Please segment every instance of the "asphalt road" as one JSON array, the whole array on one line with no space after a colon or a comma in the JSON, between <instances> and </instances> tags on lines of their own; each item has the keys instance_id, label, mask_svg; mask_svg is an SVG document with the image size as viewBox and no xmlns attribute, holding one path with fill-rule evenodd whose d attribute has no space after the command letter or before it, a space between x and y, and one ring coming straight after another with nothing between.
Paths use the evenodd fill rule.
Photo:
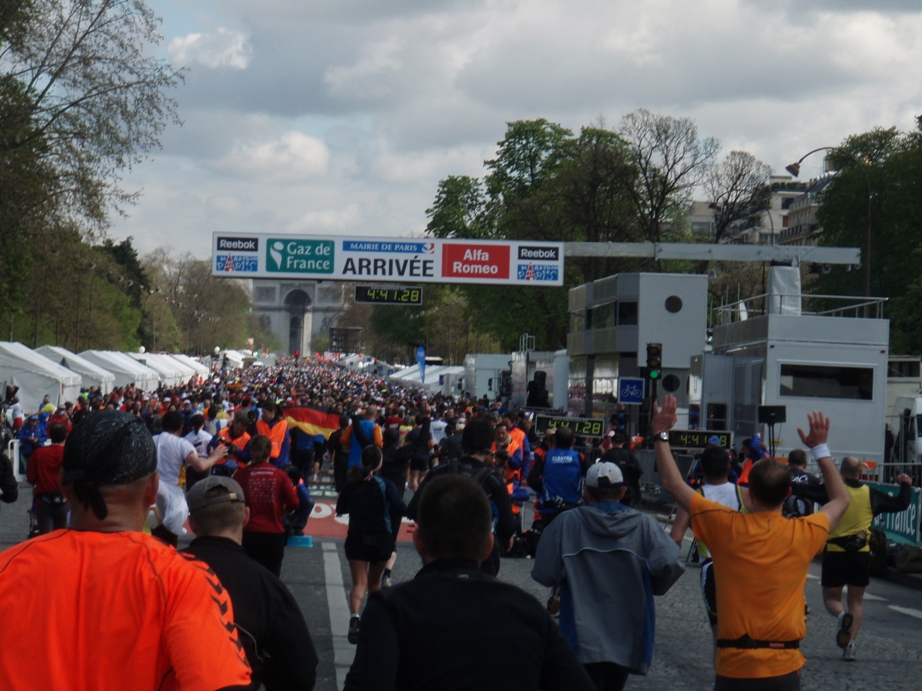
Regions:
<instances>
[{"instance_id":1,"label":"asphalt road","mask_svg":"<svg viewBox=\"0 0 922 691\"><path fill-rule=\"evenodd\" d=\"M811 611L802 650L808 661L803 669L802 688L806 691L818 690L852 691L877 689L917 691L922 685L922 591L880 579L873 579L865 602L865 622L859 638L858 661L852 664L841 661L841 652L834 644L835 620L823 609L819 580L819 563L815 561L805 590ZM340 688L354 649L345 639L347 620L346 593L350 580L341 538L318 538L312 548L288 547L281 575L297 599L306 618L320 657L317 691L333 691ZM653 664L647 677L631 677L626 688L677 691L712 688L713 680L711 635L700 599L697 568L690 568L666 596L657 599L656 645ZM29 489L22 487L19 501L0 510L0 548L4 549L26 538ZM544 602L547 590L530 579L531 559L505 559L499 577L522 588ZM398 560L394 573L394 583L410 579L421 565L411 543L398 543Z\"/></svg>"}]
</instances>

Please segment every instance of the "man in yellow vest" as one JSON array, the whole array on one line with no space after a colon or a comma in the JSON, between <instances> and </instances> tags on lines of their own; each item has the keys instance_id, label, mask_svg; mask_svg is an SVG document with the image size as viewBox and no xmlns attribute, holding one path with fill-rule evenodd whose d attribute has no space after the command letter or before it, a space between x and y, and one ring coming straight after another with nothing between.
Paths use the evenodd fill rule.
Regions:
<instances>
[{"instance_id":1,"label":"man in yellow vest","mask_svg":"<svg viewBox=\"0 0 922 691\"><path fill-rule=\"evenodd\" d=\"M824 604L827 610L838 619L836 642L843 650L843 660L852 661L856 660L856 639L863 620L863 596L869 583L871 560L869 542L871 525L875 517L882 513L900 512L908 508L912 496L911 477L905 474L899 475L900 491L896 497L863 484L860 480L862 464L858 458L849 455L841 463L840 472L850 499L849 506L839 523L829 534L824 553L822 567L822 582ZM813 487L795 484L792 488L793 494L824 504L828 501L824 486ZM846 609L841 602L843 589L847 585Z\"/></svg>"}]
</instances>

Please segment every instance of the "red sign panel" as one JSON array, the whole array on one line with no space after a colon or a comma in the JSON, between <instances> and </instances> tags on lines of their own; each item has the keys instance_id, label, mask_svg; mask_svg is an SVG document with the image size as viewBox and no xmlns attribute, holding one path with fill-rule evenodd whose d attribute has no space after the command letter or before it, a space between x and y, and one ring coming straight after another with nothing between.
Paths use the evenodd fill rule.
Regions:
<instances>
[{"instance_id":1,"label":"red sign panel","mask_svg":"<svg viewBox=\"0 0 922 691\"><path fill-rule=\"evenodd\" d=\"M484 244L446 244L442 248L442 277L481 279L489 280L494 279L508 279L510 275L510 247L506 245Z\"/></svg>"}]
</instances>

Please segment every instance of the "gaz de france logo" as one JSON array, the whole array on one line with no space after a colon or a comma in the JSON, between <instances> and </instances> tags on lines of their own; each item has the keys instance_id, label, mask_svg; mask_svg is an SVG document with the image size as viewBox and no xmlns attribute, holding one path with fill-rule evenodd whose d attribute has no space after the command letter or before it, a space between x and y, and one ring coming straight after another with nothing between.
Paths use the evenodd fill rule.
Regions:
<instances>
[{"instance_id":1,"label":"gaz de france logo","mask_svg":"<svg viewBox=\"0 0 922 691\"><path fill-rule=\"evenodd\" d=\"M335 255L334 242L329 240L285 239L277 238L266 241L266 271L272 273L332 274L334 270L334 261Z\"/></svg>"}]
</instances>

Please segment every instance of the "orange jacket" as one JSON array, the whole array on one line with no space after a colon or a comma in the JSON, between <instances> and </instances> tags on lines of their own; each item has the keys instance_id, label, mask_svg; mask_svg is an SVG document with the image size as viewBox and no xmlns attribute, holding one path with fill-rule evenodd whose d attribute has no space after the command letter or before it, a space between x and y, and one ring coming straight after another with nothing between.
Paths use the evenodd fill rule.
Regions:
<instances>
[{"instance_id":1,"label":"orange jacket","mask_svg":"<svg viewBox=\"0 0 922 691\"><path fill-rule=\"evenodd\" d=\"M238 437L232 439L230 428L228 427L221 430L218 436L235 445L240 450L244 449L252 437L245 431ZM225 463L229 460L237 460L236 455L230 454L221 460L215 462L217 466Z\"/></svg>"},{"instance_id":2,"label":"orange jacket","mask_svg":"<svg viewBox=\"0 0 922 691\"><path fill-rule=\"evenodd\" d=\"M256 424L256 428L259 434L267 436L271 440L272 448L270 458L275 459L279 458L287 431L287 422L283 420L278 422L271 427L264 420L258 420Z\"/></svg>"}]
</instances>

